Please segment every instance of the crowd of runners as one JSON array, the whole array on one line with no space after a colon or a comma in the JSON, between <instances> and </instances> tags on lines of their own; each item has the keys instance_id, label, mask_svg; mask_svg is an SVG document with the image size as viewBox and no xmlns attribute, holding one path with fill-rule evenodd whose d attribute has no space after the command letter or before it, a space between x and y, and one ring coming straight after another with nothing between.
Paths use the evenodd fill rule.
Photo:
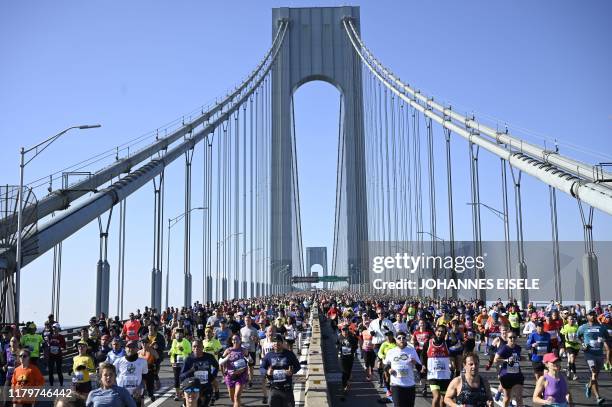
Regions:
<instances>
[{"instance_id":1,"label":"crowd of runners","mask_svg":"<svg viewBox=\"0 0 612 407\"><path fill-rule=\"evenodd\" d=\"M20 329L13 326L2 327L0 339L0 387L13 390L12 401L24 406L35 401L17 390L44 385L72 389L70 397L57 397L58 405L119 406L142 405L146 394L152 402L162 386L159 375L161 364L172 366L175 400L189 406L212 406L220 397L220 386L226 386L233 406L239 407L244 388L261 387L262 404L282 407L294 405L292 376L302 368L298 359L313 306L317 307L323 323L330 323L337 334L337 350L342 371L342 388L346 395L349 391L354 361L357 357L363 360L367 380L375 381L387 394L381 401L404 407L413 407L417 393L425 397L431 391L432 407L484 406L500 400L507 407L513 399L518 407L523 406L525 381L536 383L532 398L535 404L571 407L573 403L568 381L583 380L586 397L601 405L605 401L599 391L600 373L612 370L612 306L587 309L580 306L564 307L554 301L544 307L529 306L522 310L517 303L499 301L488 308L483 302L371 296L348 292L319 292L202 304L159 312L147 307L130 314L126 321L101 315L90 319L87 327L82 328L73 350L69 349L59 323L50 314L41 331L32 321ZM497 369L496 391L491 391L491 383L479 374L480 360L484 360L484 369ZM582 356L590 370L589 377L578 378L576 363ZM526 363L532 364L534 377L527 377L523 372ZM254 380L259 375L265 380Z\"/></svg>"},{"instance_id":2,"label":"crowd of runners","mask_svg":"<svg viewBox=\"0 0 612 407\"><path fill-rule=\"evenodd\" d=\"M337 348L342 370L342 387L345 396L349 391L352 367L357 356L362 359L366 372L366 380L375 380L387 395L378 401L404 407L414 406L417 393L425 397L431 391L431 407L488 406L499 400L506 407L514 400L517 406L522 406L524 397L530 397L535 404L571 407L573 403L568 381L584 381L584 395L599 406L606 402L598 390L601 372L612 370L612 305L587 310L579 305L567 307L555 302L536 308L532 303L522 310L516 302L498 302L488 307L480 301L435 300L431 299L368 297L355 294L336 294L321 295L320 304L322 312L338 335ZM497 369L496 391L492 392L490 383L479 374L481 359L486 370ZM578 357L583 357L590 371L587 377L578 378L576 364ZM536 384L533 394L526 394L523 385L527 380ZM528 362L532 365L534 377L526 377L522 370Z\"/></svg>"},{"instance_id":3,"label":"crowd of runners","mask_svg":"<svg viewBox=\"0 0 612 407\"><path fill-rule=\"evenodd\" d=\"M283 407L294 405L292 376L302 369L298 357L309 323L312 295L291 295L203 304L196 303L193 307L170 308L161 312L147 307L130 314L126 321L101 315L90 319L87 327L82 328L74 349L69 349L59 323L50 314L41 331L32 321L20 329L14 326L2 327L0 339L0 385L10 397L6 404L28 405L37 401L20 390L45 386L57 386L56 405L119 406L142 406L146 394L152 402L162 386L159 375L161 364L168 363L172 368L175 399L187 406L212 406L221 397L220 386L226 386L233 406L240 406L243 389L253 387L256 367L264 379L256 384L261 387L263 405ZM43 371L48 374L48 383L44 380ZM60 389L70 389L69 396Z\"/></svg>"}]
</instances>

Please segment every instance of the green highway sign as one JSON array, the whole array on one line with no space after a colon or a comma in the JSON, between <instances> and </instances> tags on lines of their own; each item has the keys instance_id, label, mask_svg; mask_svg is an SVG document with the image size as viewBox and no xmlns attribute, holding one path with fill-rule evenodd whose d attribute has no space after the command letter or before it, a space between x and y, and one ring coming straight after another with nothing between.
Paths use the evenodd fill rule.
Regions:
<instances>
[{"instance_id":1,"label":"green highway sign","mask_svg":"<svg viewBox=\"0 0 612 407\"><path fill-rule=\"evenodd\" d=\"M320 277L319 278L319 282L348 282L348 276L322 276Z\"/></svg>"},{"instance_id":2,"label":"green highway sign","mask_svg":"<svg viewBox=\"0 0 612 407\"><path fill-rule=\"evenodd\" d=\"M348 276L319 276L321 277L313 276L293 276L292 279L292 283L311 283L315 284L321 282L348 282Z\"/></svg>"}]
</instances>

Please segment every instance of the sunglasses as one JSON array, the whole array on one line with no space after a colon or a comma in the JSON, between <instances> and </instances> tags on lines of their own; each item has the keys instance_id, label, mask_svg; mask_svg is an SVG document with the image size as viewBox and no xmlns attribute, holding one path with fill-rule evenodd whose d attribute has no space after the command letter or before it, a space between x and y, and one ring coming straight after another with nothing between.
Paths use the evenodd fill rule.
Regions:
<instances>
[{"instance_id":1,"label":"sunglasses","mask_svg":"<svg viewBox=\"0 0 612 407\"><path fill-rule=\"evenodd\" d=\"M408 339L404 336L399 336L395 339L400 340L405 340Z\"/></svg>"},{"instance_id":2,"label":"sunglasses","mask_svg":"<svg viewBox=\"0 0 612 407\"><path fill-rule=\"evenodd\" d=\"M188 388L183 391L187 394L198 393L200 392L200 388L198 387L194 387L192 388Z\"/></svg>"}]
</instances>

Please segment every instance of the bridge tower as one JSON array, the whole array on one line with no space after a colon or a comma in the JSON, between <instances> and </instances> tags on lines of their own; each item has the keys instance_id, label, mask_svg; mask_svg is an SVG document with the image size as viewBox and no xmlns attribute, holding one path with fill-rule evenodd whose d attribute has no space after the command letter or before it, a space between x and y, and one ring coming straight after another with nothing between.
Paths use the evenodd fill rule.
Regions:
<instances>
[{"instance_id":1,"label":"bridge tower","mask_svg":"<svg viewBox=\"0 0 612 407\"><path fill-rule=\"evenodd\" d=\"M356 285L360 280L358 275L359 270L368 270L367 243L368 237L367 220L362 81L361 64L343 28L342 20L350 17L359 31L359 7L325 7L321 8L273 8L273 32L276 32L278 24L284 20L289 22L288 30L272 73L272 98L271 215L271 257L269 266L272 273L272 284L277 285L281 283L283 265L289 264L291 270L299 270L298 264L296 233L292 220L294 215L294 193L292 187L292 164L294 148L292 144L293 116L293 93L302 85L310 81L319 80L325 81L336 87L341 95L341 121L343 133L339 145L339 156L343 157L337 189L343 195L338 210L340 221L336 231L338 242L332 268L339 275L350 273L349 281ZM361 266L349 270L349 263Z\"/></svg>"}]
</instances>

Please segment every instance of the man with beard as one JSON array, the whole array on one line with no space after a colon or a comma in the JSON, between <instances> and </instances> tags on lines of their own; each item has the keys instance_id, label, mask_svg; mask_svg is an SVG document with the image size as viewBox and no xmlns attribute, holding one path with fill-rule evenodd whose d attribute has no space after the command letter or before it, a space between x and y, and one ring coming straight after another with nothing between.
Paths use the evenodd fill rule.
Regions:
<instances>
[{"instance_id":1,"label":"man with beard","mask_svg":"<svg viewBox=\"0 0 612 407\"><path fill-rule=\"evenodd\" d=\"M148 365L146 360L138 356L138 342L130 340L126 346L126 355L123 357L118 359L113 363L117 371L117 384L121 387L125 388L130 394L138 406L142 406L142 385L144 377L148 372Z\"/></svg>"}]
</instances>

